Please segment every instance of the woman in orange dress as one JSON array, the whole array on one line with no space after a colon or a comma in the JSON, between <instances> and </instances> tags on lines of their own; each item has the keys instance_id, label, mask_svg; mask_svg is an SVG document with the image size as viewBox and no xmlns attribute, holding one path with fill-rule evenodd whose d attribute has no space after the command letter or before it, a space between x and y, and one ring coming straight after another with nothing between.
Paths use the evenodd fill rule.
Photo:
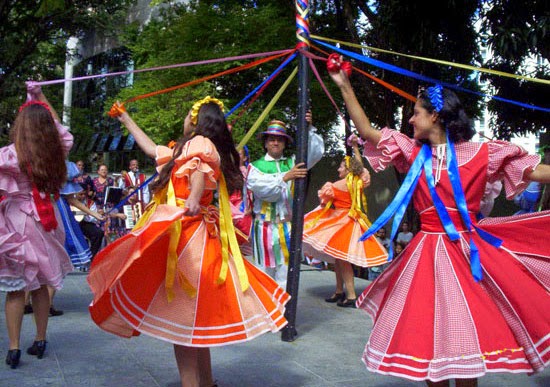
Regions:
<instances>
[{"instance_id":1,"label":"woman in orange dress","mask_svg":"<svg viewBox=\"0 0 550 387\"><path fill-rule=\"evenodd\" d=\"M238 154L224 117L222 101L208 97L195 103L185 119L183 136L172 149L156 145L136 124L126 112L123 105L116 103L110 113L124 124L147 155L156 158L159 176L150 186L154 193L153 201L132 231L106 247L94 259L88 279L94 298L90 308L91 316L99 327L120 336L129 337L143 333L174 344L175 356L183 386L214 386L211 370L209 347L247 341L267 331L276 332L286 325L283 308L290 296L269 277L242 258L236 239L231 217L228 193L241 188L243 183ZM212 205L215 189L219 194L219 208Z\"/></svg>"},{"instance_id":2,"label":"woman in orange dress","mask_svg":"<svg viewBox=\"0 0 550 387\"><path fill-rule=\"evenodd\" d=\"M334 294L324 301L329 302L336 302L339 307L355 307L356 297L352 264L363 267L377 266L386 263L388 255L386 250L374 235L360 243L359 238L370 227L370 222L363 211L366 207L363 189L370 184L370 176L368 172L363 166L358 146L358 136L352 135L349 140L353 147L354 157L346 156L338 168L339 180L333 183L328 181L319 191L320 206L305 215L305 225L303 235L303 254L334 264L334 269L336 277L336 289ZM344 292L344 285L347 293Z\"/></svg>"}]
</instances>

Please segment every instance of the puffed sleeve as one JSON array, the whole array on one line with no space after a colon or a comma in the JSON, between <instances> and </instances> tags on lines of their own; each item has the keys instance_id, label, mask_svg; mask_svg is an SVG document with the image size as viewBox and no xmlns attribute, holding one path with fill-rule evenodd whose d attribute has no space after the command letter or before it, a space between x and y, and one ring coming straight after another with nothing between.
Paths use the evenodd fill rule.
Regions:
<instances>
[{"instance_id":1,"label":"puffed sleeve","mask_svg":"<svg viewBox=\"0 0 550 387\"><path fill-rule=\"evenodd\" d=\"M73 146L74 140L74 139L73 135L69 132L68 128L63 125L57 121L55 121L55 122L58 132L65 154L66 157Z\"/></svg>"},{"instance_id":2,"label":"puffed sleeve","mask_svg":"<svg viewBox=\"0 0 550 387\"><path fill-rule=\"evenodd\" d=\"M389 165L394 165L397 170L402 173L407 172L412 162L410 159L415 145L415 141L397 130L386 128L381 129L381 138L378 144L374 145L368 142L364 142L364 155L375 172L383 170Z\"/></svg>"},{"instance_id":3,"label":"puffed sleeve","mask_svg":"<svg viewBox=\"0 0 550 387\"><path fill-rule=\"evenodd\" d=\"M323 155L325 150L324 141L322 137L317 133L317 129L313 126L310 126L309 130L308 143L308 155L307 166L310 170L314 165L320 161Z\"/></svg>"},{"instance_id":4,"label":"puffed sleeve","mask_svg":"<svg viewBox=\"0 0 550 387\"><path fill-rule=\"evenodd\" d=\"M80 171L74 162L72 162L65 160L67 171L67 180L63 187L59 190L61 195L68 195L75 194L83 190L82 186L78 183L73 180L80 175Z\"/></svg>"},{"instance_id":5,"label":"puffed sleeve","mask_svg":"<svg viewBox=\"0 0 550 387\"><path fill-rule=\"evenodd\" d=\"M540 155L530 155L524 148L505 141L492 141L488 143L489 160L488 165L488 181L493 182L497 180L502 180L507 199L511 199L515 196L523 191L529 185L530 181L524 178L526 171L533 171L541 161Z\"/></svg>"},{"instance_id":6,"label":"puffed sleeve","mask_svg":"<svg viewBox=\"0 0 550 387\"><path fill-rule=\"evenodd\" d=\"M169 162L173 155L173 149L165 146L158 146L157 145L155 154L156 152L155 160L157 165L156 169L160 174L160 172L165 165Z\"/></svg>"},{"instance_id":7,"label":"puffed sleeve","mask_svg":"<svg viewBox=\"0 0 550 387\"><path fill-rule=\"evenodd\" d=\"M0 148L0 193L14 193L18 191L18 185L15 176L21 173L19 168L17 156L14 144L10 144L10 145Z\"/></svg>"},{"instance_id":8,"label":"puffed sleeve","mask_svg":"<svg viewBox=\"0 0 550 387\"><path fill-rule=\"evenodd\" d=\"M175 176L178 178L190 178L192 174L198 171L203 173L207 176L205 189L214 190L217 188L217 181L220 169L220 157L213 143L208 138L201 136L195 136L185 144L181 155L175 161ZM171 157L167 158L160 153L165 152L165 147L157 147L157 169L166 163ZM163 164L159 166L159 161L161 158L165 160Z\"/></svg>"},{"instance_id":9,"label":"puffed sleeve","mask_svg":"<svg viewBox=\"0 0 550 387\"><path fill-rule=\"evenodd\" d=\"M247 189L251 191L256 199L273 203L278 202L285 199L288 190L289 184L283 181L284 173L265 173L256 168L253 164L250 164L249 172L246 181Z\"/></svg>"},{"instance_id":10,"label":"puffed sleeve","mask_svg":"<svg viewBox=\"0 0 550 387\"><path fill-rule=\"evenodd\" d=\"M334 190L333 183L329 182L327 182L322 186L320 190L318 190L318 194L319 200L321 205L324 205L331 200L334 199L335 193L334 195Z\"/></svg>"}]
</instances>

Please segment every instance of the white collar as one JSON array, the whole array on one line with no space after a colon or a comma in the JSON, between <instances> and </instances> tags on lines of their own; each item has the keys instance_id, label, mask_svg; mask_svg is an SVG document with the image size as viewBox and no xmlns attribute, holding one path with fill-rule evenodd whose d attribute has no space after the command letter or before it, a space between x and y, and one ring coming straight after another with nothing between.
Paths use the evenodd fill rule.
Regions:
<instances>
[{"instance_id":1,"label":"white collar","mask_svg":"<svg viewBox=\"0 0 550 387\"><path fill-rule=\"evenodd\" d=\"M286 159L286 157L284 156L282 156L278 159L273 158L273 157L266 153L265 157L264 157L266 161L281 161Z\"/></svg>"}]
</instances>

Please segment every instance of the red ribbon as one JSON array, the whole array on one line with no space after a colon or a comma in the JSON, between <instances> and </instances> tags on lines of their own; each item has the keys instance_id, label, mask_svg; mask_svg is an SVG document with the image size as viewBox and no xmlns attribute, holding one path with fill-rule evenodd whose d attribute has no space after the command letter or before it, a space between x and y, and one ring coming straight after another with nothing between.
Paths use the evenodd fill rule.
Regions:
<instances>
[{"instance_id":1,"label":"red ribbon","mask_svg":"<svg viewBox=\"0 0 550 387\"><path fill-rule=\"evenodd\" d=\"M49 194L46 193L44 198L40 193L35 185L33 183L33 197L37 211L38 215L43 226L46 231L50 231L56 229L58 225L51 199ZM59 199L59 194L55 194L55 200Z\"/></svg>"},{"instance_id":2,"label":"red ribbon","mask_svg":"<svg viewBox=\"0 0 550 387\"><path fill-rule=\"evenodd\" d=\"M327 62L327 68L328 72L332 73L339 72L341 68L345 73L346 71L347 76L350 77L352 72L352 66L350 62L346 61L342 61L339 54L335 53L333 53L329 55Z\"/></svg>"}]
</instances>

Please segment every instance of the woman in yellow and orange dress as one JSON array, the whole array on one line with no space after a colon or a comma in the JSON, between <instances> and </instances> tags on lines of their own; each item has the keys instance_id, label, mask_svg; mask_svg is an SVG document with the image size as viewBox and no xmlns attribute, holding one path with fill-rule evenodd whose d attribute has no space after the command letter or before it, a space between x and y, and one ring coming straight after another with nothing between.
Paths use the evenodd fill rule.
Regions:
<instances>
[{"instance_id":1,"label":"woman in yellow and orange dress","mask_svg":"<svg viewBox=\"0 0 550 387\"><path fill-rule=\"evenodd\" d=\"M386 263L388 255L386 250L374 235L360 243L359 239L371 224L361 206L366 210L366 202L364 196L363 189L370 184L370 176L368 172L363 166L358 146L358 136L352 135L349 140L354 152L354 157L346 156L338 168L339 180L333 183L328 181L319 191L320 206L305 215L305 223L303 235L303 254L334 264L334 269L336 277L336 289L334 294L324 301L329 302L335 302L338 306L355 308L356 297L352 264L363 267L377 266Z\"/></svg>"},{"instance_id":2,"label":"woman in yellow and orange dress","mask_svg":"<svg viewBox=\"0 0 550 387\"><path fill-rule=\"evenodd\" d=\"M120 336L129 337L143 333L174 344L175 354L183 386L213 386L209 347L247 341L267 331L276 332L287 323L284 317L284 307L290 296L269 277L242 258L234 233L227 193L243 187L242 175L239 169L238 156L224 117L222 101L208 97L195 103L185 119L183 136L173 149L155 145L130 117L121 104L115 103L110 113L124 124L147 155L156 157L159 176L151 185L153 202L132 231L105 248L94 259L88 279L94 298L90 308L91 316L99 327ZM219 209L212 205L215 190L219 191Z\"/></svg>"}]
</instances>

